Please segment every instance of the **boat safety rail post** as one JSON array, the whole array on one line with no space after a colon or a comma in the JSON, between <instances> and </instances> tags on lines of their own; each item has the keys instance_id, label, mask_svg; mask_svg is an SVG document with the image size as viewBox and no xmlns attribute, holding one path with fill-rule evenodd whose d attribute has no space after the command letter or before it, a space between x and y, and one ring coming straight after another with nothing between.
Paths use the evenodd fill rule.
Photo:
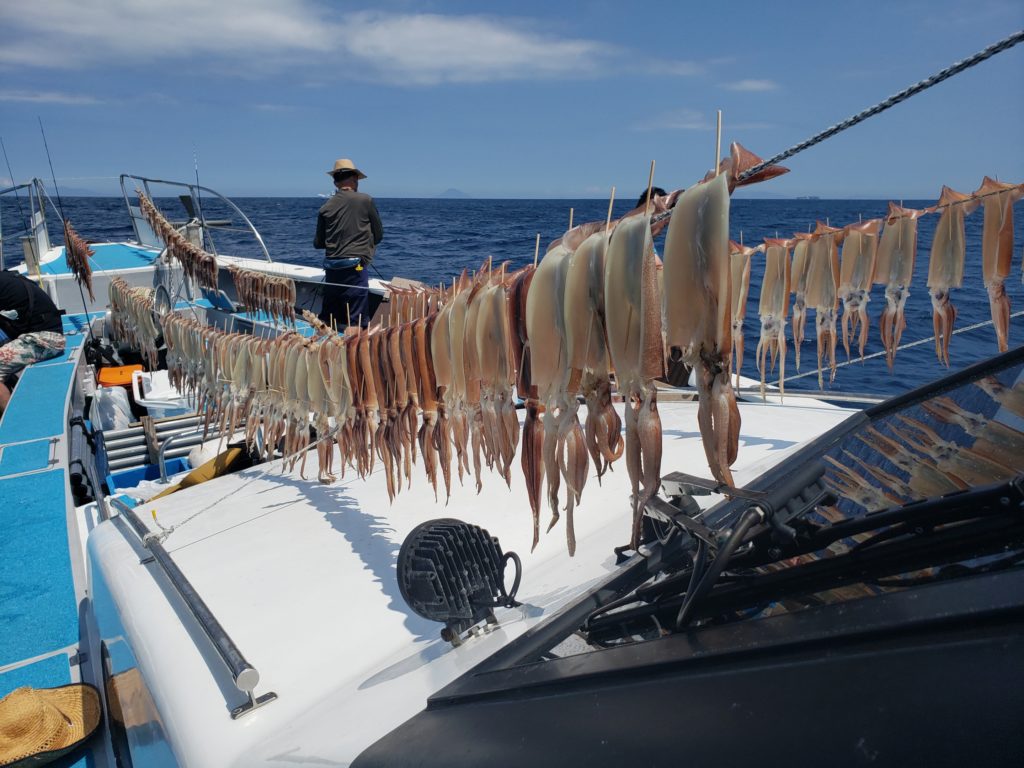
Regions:
<instances>
[{"instance_id":1,"label":"boat safety rail post","mask_svg":"<svg viewBox=\"0 0 1024 768\"><path fill-rule=\"evenodd\" d=\"M193 438L204 430L202 425L198 425L196 430L179 432L172 435L163 441L160 445L158 453L158 462L160 474L159 483L164 484L169 483L166 466L166 452L174 443L187 438ZM221 436L220 428L212 428L205 437L209 438L213 438Z\"/></svg>"},{"instance_id":2,"label":"boat safety rail post","mask_svg":"<svg viewBox=\"0 0 1024 768\"><path fill-rule=\"evenodd\" d=\"M148 529L132 508L117 498L112 498L111 503L140 539L141 543L152 555L153 559L163 570L169 582L181 598L212 644L231 675L235 685L247 698L246 703L232 708L230 713L233 720L276 699L277 695L272 691L259 696L254 693L260 679L259 673L246 659L161 543L159 536Z\"/></svg>"}]
</instances>

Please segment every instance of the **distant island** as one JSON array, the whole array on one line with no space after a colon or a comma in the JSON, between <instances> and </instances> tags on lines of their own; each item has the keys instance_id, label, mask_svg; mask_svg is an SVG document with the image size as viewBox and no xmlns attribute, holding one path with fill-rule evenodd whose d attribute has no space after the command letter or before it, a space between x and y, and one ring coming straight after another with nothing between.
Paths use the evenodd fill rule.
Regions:
<instances>
[{"instance_id":1,"label":"distant island","mask_svg":"<svg viewBox=\"0 0 1024 768\"><path fill-rule=\"evenodd\" d=\"M467 198L470 196L458 189L454 188L449 188L436 197L443 198Z\"/></svg>"}]
</instances>

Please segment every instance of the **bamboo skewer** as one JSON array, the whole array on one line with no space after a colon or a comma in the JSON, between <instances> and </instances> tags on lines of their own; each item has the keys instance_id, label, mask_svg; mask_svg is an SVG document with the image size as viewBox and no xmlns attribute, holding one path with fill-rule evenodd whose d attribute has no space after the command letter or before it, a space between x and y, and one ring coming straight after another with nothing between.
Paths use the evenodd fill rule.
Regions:
<instances>
[{"instance_id":1,"label":"bamboo skewer","mask_svg":"<svg viewBox=\"0 0 1024 768\"><path fill-rule=\"evenodd\" d=\"M615 186L612 186L611 190L608 210L606 222L606 231L610 226L610 225L616 190Z\"/></svg>"},{"instance_id":2,"label":"bamboo skewer","mask_svg":"<svg viewBox=\"0 0 1024 768\"><path fill-rule=\"evenodd\" d=\"M645 199L644 214L646 216L648 212L650 204L653 179L655 168L655 161L651 160L649 175Z\"/></svg>"},{"instance_id":3,"label":"bamboo skewer","mask_svg":"<svg viewBox=\"0 0 1024 768\"><path fill-rule=\"evenodd\" d=\"M540 233L537 233L536 237L535 250L534 260L533 264L535 268L537 267L539 255Z\"/></svg>"},{"instance_id":4,"label":"bamboo skewer","mask_svg":"<svg viewBox=\"0 0 1024 768\"><path fill-rule=\"evenodd\" d=\"M720 172L721 142L722 116L722 111L717 109L716 147L715 154L715 177Z\"/></svg>"}]
</instances>

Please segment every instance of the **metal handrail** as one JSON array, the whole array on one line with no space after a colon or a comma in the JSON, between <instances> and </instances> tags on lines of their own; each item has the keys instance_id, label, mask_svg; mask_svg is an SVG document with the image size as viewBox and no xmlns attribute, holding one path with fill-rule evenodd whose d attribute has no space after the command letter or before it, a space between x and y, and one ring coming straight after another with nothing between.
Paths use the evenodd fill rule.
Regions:
<instances>
[{"instance_id":1,"label":"metal handrail","mask_svg":"<svg viewBox=\"0 0 1024 768\"><path fill-rule=\"evenodd\" d=\"M30 181L0 189L0 197L13 192L17 198L17 191L24 189L28 190L27 200L28 204L28 222L21 222L21 228L16 230L14 236L24 235L33 239L33 246L37 252L37 258L41 258L48 249L50 244L46 218L46 202L48 202L61 221L63 220L57 207L46 191L45 186L39 178L34 178ZM0 269L6 268L2 245L5 239L2 232L2 222L0 222ZM23 216L25 211L20 211Z\"/></svg>"},{"instance_id":2,"label":"metal handrail","mask_svg":"<svg viewBox=\"0 0 1024 768\"><path fill-rule=\"evenodd\" d=\"M141 235L138 230L136 218L131 211L131 204L125 182L130 179L141 183L147 196L153 199L150 188L151 183L187 189L190 196L194 201L198 200L198 192L204 192L209 193L230 207L241 218L255 238L265 256L265 260L272 263L272 259L261 235L249 219L235 203L215 190L196 184L158 179L127 174L120 174L120 184L124 198L136 235L137 240L141 243ZM200 225L206 233L209 224L203 215L201 206L197 206ZM213 255L217 256L216 247L211 238L211 246L213 250Z\"/></svg>"},{"instance_id":3,"label":"metal handrail","mask_svg":"<svg viewBox=\"0 0 1024 768\"><path fill-rule=\"evenodd\" d=\"M248 703L231 709L231 718L235 719L248 712L277 698L273 691L257 697L253 693L260 680L259 672L249 663L184 574L158 539L141 520L132 508L114 496L110 501L140 539L142 546L146 548L163 570L171 585L179 595L212 644L231 675L236 687L248 697Z\"/></svg>"},{"instance_id":4,"label":"metal handrail","mask_svg":"<svg viewBox=\"0 0 1024 768\"><path fill-rule=\"evenodd\" d=\"M158 452L158 460L160 475L159 483L167 485L168 481L166 466L166 453L170 446L181 439L201 434L204 428L200 425L194 430L189 431L187 430L175 433L161 443ZM206 436L208 438L214 438L220 436L220 430L218 426L210 430Z\"/></svg>"}]
</instances>

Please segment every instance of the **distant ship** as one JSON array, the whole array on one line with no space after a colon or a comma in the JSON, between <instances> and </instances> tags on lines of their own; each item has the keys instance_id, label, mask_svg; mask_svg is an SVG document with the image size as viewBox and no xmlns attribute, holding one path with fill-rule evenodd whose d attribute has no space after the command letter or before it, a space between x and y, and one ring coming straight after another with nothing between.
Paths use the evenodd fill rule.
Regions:
<instances>
[{"instance_id":1,"label":"distant ship","mask_svg":"<svg viewBox=\"0 0 1024 768\"><path fill-rule=\"evenodd\" d=\"M799 200L818 200L821 198L817 196L798 196L794 199Z\"/></svg>"}]
</instances>

